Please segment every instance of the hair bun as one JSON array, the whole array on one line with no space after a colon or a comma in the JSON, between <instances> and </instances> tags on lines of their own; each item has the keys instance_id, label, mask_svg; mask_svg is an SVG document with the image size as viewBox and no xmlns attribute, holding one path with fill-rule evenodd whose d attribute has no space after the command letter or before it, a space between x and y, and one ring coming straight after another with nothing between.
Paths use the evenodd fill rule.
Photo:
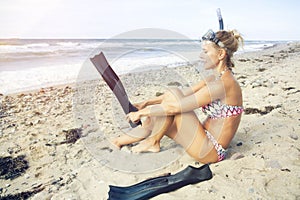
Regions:
<instances>
[{"instance_id":1,"label":"hair bun","mask_svg":"<svg viewBox=\"0 0 300 200\"><path fill-rule=\"evenodd\" d=\"M241 43L243 43L243 38L241 34L235 29L230 31L229 31L234 37L234 38L240 42Z\"/></svg>"},{"instance_id":2,"label":"hair bun","mask_svg":"<svg viewBox=\"0 0 300 200\"><path fill-rule=\"evenodd\" d=\"M235 30L229 30L227 31L223 30L219 31L216 33L216 37L225 45L227 54L226 63L228 67L234 67L234 63L232 62L231 58L236 51L237 51L241 44L242 47L244 42L242 35L241 37L241 35L238 31L234 29Z\"/></svg>"}]
</instances>

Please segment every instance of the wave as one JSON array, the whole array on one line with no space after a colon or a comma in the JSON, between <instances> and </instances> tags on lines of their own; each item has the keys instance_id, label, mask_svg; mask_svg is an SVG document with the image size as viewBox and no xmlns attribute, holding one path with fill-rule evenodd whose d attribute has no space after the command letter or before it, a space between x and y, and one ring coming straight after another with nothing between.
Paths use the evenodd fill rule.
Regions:
<instances>
[{"instance_id":1,"label":"wave","mask_svg":"<svg viewBox=\"0 0 300 200\"><path fill-rule=\"evenodd\" d=\"M92 52L98 53L99 51L103 51L111 64L118 74L155 69L165 67L175 67L188 65L192 62L196 61L201 50L201 45L199 41L191 40L124 40L120 39L112 40L95 39L85 40L12 40L0 40L0 93L9 93L30 88L37 88L42 85L66 82L74 82L84 62L89 60ZM244 48L240 53L250 51L258 51L263 49L272 47L280 42L275 41L246 41ZM191 59L187 56L191 54Z\"/></svg>"},{"instance_id":2,"label":"wave","mask_svg":"<svg viewBox=\"0 0 300 200\"><path fill-rule=\"evenodd\" d=\"M77 42L57 42L56 44L60 46L65 46L69 47L80 46L81 44Z\"/></svg>"},{"instance_id":3,"label":"wave","mask_svg":"<svg viewBox=\"0 0 300 200\"><path fill-rule=\"evenodd\" d=\"M47 47L51 45L48 43L34 43L32 44L27 44L24 46L30 48L34 48L39 47L37 48L42 47Z\"/></svg>"},{"instance_id":4,"label":"wave","mask_svg":"<svg viewBox=\"0 0 300 200\"><path fill-rule=\"evenodd\" d=\"M176 67L186 65L190 62L186 60L186 59L170 52L159 50L151 49L151 51L146 52L141 49L142 50L133 51L118 58L111 62L111 64L116 72L119 74L123 74L131 72L140 71L145 71L150 70L154 68L171 67Z\"/></svg>"},{"instance_id":5,"label":"wave","mask_svg":"<svg viewBox=\"0 0 300 200\"><path fill-rule=\"evenodd\" d=\"M61 64L63 65L58 65L54 67L52 66L46 66L34 68L25 69L21 69L14 71L0 71L0 93L7 94L36 89L48 86L75 82L81 67L80 63L76 65L72 64Z\"/></svg>"},{"instance_id":6,"label":"wave","mask_svg":"<svg viewBox=\"0 0 300 200\"><path fill-rule=\"evenodd\" d=\"M269 48L276 46L278 42L251 42L253 43L246 44L244 47L244 51L248 51L246 52L253 51L257 51Z\"/></svg>"},{"instance_id":7,"label":"wave","mask_svg":"<svg viewBox=\"0 0 300 200\"><path fill-rule=\"evenodd\" d=\"M201 43L196 40L119 40L121 39L115 40L49 40L43 39L45 40L0 40L0 53L4 53L37 52L43 51L41 52L69 51L91 51L96 48L111 51L118 51L118 48L122 49L137 48L144 48L146 51L154 47L159 48L172 50L176 51L177 50L189 51L194 50L201 49ZM244 48L245 51L252 51L259 50L271 47L277 42L253 41L247 42Z\"/></svg>"}]
</instances>

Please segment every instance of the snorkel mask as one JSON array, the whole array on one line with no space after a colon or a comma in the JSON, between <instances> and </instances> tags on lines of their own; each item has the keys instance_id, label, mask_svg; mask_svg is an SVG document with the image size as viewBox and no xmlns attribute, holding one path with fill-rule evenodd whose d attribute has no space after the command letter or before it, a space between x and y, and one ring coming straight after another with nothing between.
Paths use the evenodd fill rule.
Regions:
<instances>
[{"instance_id":1,"label":"snorkel mask","mask_svg":"<svg viewBox=\"0 0 300 200\"><path fill-rule=\"evenodd\" d=\"M215 32L212 30L210 28L206 34L202 36L202 40L205 41L205 40L208 41L206 40L213 42L219 46L219 47L224 48L225 46L216 36Z\"/></svg>"},{"instance_id":2,"label":"snorkel mask","mask_svg":"<svg viewBox=\"0 0 300 200\"><path fill-rule=\"evenodd\" d=\"M219 47L224 48L225 46L216 36L215 32L211 29L209 29L207 33L202 36L202 40L204 41L206 41L204 40L213 42L219 46ZM222 30L223 30L224 26L223 25L223 21L221 13L220 8L217 9L217 14L219 22L219 29Z\"/></svg>"}]
</instances>

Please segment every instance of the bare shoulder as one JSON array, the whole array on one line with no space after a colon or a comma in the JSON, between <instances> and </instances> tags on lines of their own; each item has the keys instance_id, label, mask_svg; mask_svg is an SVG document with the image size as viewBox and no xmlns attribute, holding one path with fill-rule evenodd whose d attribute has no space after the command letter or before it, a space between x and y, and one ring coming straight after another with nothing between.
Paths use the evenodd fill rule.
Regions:
<instances>
[{"instance_id":1,"label":"bare shoulder","mask_svg":"<svg viewBox=\"0 0 300 200\"><path fill-rule=\"evenodd\" d=\"M222 75L222 82L226 90L227 89L240 90L240 86L236 79L232 73L227 73L225 76L225 73L223 77Z\"/></svg>"},{"instance_id":2,"label":"bare shoulder","mask_svg":"<svg viewBox=\"0 0 300 200\"><path fill-rule=\"evenodd\" d=\"M222 77L222 81L225 89L226 95L226 96L231 103L232 100L232 103L240 105L242 100L242 91L240 86L238 82L235 78L233 74L229 73L226 76Z\"/></svg>"}]
</instances>

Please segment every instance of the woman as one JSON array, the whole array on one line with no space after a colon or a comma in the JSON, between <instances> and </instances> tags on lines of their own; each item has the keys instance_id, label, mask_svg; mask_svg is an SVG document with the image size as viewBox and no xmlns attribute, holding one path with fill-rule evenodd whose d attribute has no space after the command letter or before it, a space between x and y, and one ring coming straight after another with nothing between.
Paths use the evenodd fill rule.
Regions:
<instances>
[{"instance_id":1,"label":"woman","mask_svg":"<svg viewBox=\"0 0 300 200\"><path fill-rule=\"evenodd\" d=\"M203 36L202 52L200 56L206 70L213 70L214 74L201 81L197 84L189 88L183 89L171 89L162 96L137 104L139 110L128 114L126 119L135 122L146 116L146 119L142 126L133 129L127 134L114 139L113 144L120 148L124 145L140 141L140 143L131 149L135 152L142 152L147 151L156 152L160 151L160 141L164 135L168 136L184 147L188 154L201 163L211 163L220 161L224 159L226 155L226 151L238 128L243 110L242 105L242 94L241 89L232 72L233 64L232 60L233 53L237 51L240 42L244 42L242 38L236 31L219 31L215 33L210 29L207 34ZM207 119L202 124L193 111L198 108L202 108L203 112L208 115Z\"/></svg>"}]
</instances>

